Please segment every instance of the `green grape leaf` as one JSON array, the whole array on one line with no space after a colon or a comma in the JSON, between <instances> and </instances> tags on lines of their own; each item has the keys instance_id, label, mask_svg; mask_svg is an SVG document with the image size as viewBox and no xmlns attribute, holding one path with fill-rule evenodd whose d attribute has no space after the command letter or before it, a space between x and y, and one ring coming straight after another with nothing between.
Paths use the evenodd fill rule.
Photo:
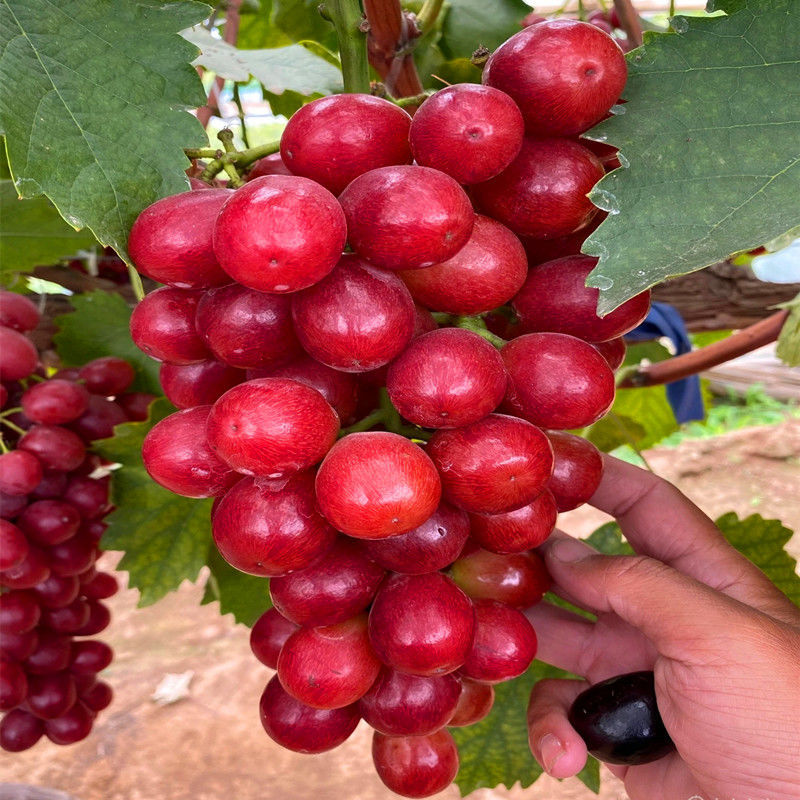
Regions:
<instances>
[{"instance_id":1,"label":"green grape leaf","mask_svg":"<svg viewBox=\"0 0 800 800\"><path fill-rule=\"evenodd\" d=\"M616 521L611 521L602 525L594 531L585 539L586 543L605 555L630 555L634 552L622 535L621 529Z\"/></svg>"},{"instance_id":2,"label":"green grape leaf","mask_svg":"<svg viewBox=\"0 0 800 800\"><path fill-rule=\"evenodd\" d=\"M797 571L797 562L784 548L793 535L793 531L784 526L779 520L765 519L756 513L741 520L735 512L729 512L716 519L715 523L730 544L763 571L768 578L796 604L800 606L800 576ZM600 552L609 555L628 555L634 552L622 535L620 527L615 520L598 527L585 541Z\"/></svg>"},{"instance_id":3,"label":"green grape leaf","mask_svg":"<svg viewBox=\"0 0 800 800\"><path fill-rule=\"evenodd\" d=\"M734 512L729 512L718 518L715 522L730 543L746 557L762 570L766 575L791 601L800 606L800 577L797 572L797 562L785 549L786 544L794 533L777 520L765 519L756 513L741 520Z\"/></svg>"},{"instance_id":4,"label":"green grape leaf","mask_svg":"<svg viewBox=\"0 0 800 800\"><path fill-rule=\"evenodd\" d=\"M528 702L532 686L541 679L572 677L564 671L535 660L528 671L518 678L495 686L495 700L492 710L485 719L470 727L450 728L459 748L460 768L455 780L463 797L482 787L494 788L500 785L510 788L519 781L523 789L531 785L544 773L529 749L526 716ZM592 791L599 792L599 767L596 759L590 758L585 768L578 776Z\"/></svg>"},{"instance_id":5,"label":"green grape leaf","mask_svg":"<svg viewBox=\"0 0 800 800\"><path fill-rule=\"evenodd\" d=\"M252 50L242 50L214 37L205 28L195 27L181 33L185 38L200 48L201 52L193 63L205 67L223 77L236 81L247 81L251 75L261 82L266 91L277 95L289 90L305 95L316 93L329 94L343 90L341 71L322 57L300 44L270 49Z\"/></svg>"},{"instance_id":6,"label":"green grape leaf","mask_svg":"<svg viewBox=\"0 0 800 800\"><path fill-rule=\"evenodd\" d=\"M488 3L483 0L451 0L444 19L442 30L442 37L439 43L443 53L447 59L469 58L480 45L494 50L508 38L521 30L521 20L533 9L521 0L498 0Z\"/></svg>"},{"instance_id":7,"label":"green grape leaf","mask_svg":"<svg viewBox=\"0 0 800 800\"><path fill-rule=\"evenodd\" d=\"M329 49L338 49L336 33L332 23L324 19L319 12L320 3L315 0L273 0L273 13L272 17L274 25L288 36L293 42L300 42L304 40L318 41Z\"/></svg>"},{"instance_id":8,"label":"green grape leaf","mask_svg":"<svg viewBox=\"0 0 800 800\"><path fill-rule=\"evenodd\" d=\"M0 0L0 127L4 131L14 185L21 198L48 197L73 229L89 228L103 245L110 245L125 259L128 232L141 210L159 198L188 189L184 171L189 163L181 148L207 143L201 125L188 111L204 103L202 84L190 64L196 50L176 34L206 17L209 6L189 1L125 0Z\"/></svg>"},{"instance_id":9,"label":"green grape leaf","mask_svg":"<svg viewBox=\"0 0 800 800\"><path fill-rule=\"evenodd\" d=\"M73 296L70 301L75 311L56 318L55 322L59 329L54 338L55 345L64 366L81 366L92 359L112 355L125 359L134 367L137 376L131 389L158 395L162 394L159 378L159 365L136 347L131 338L129 330L130 308L120 294L97 291Z\"/></svg>"},{"instance_id":10,"label":"green grape leaf","mask_svg":"<svg viewBox=\"0 0 800 800\"><path fill-rule=\"evenodd\" d=\"M292 43L292 39L283 31L276 26L273 20L273 0L262 0L260 9L256 12L241 18L237 38L237 46L244 49L255 49L285 46Z\"/></svg>"},{"instance_id":11,"label":"green grape leaf","mask_svg":"<svg viewBox=\"0 0 800 800\"><path fill-rule=\"evenodd\" d=\"M246 574L232 567L222 558L213 541L208 552L207 561L210 571L201 603L206 604L219 601L221 614L232 613L236 622L251 627L261 615L272 606L269 591L269 580L262 577Z\"/></svg>"},{"instance_id":12,"label":"green grape leaf","mask_svg":"<svg viewBox=\"0 0 800 800\"><path fill-rule=\"evenodd\" d=\"M671 433L677 430L679 426L667 398L664 385L638 388L617 390L615 401L607 415L585 431L585 436L604 452L608 452L626 443L638 450L647 449Z\"/></svg>"},{"instance_id":13,"label":"green grape leaf","mask_svg":"<svg viewBox=\"0 0 800 800\"><path fill-rule=\"evenodd\" d=\"M48 200L44 196L21 201L11 180L0 180L0 280L7 281L11 273L29 271L37 265L49 265L91 246L95 240L89 231L77 232L67 224Z\"/></svg>"},{"instance_id":14,"label":"green grape leaf","mask_svg":"<svg viewBox=\"0 0 800 800\"><path fill-rule=\"evenodd\" d=\"M210 541L210 513L212 499L199 500L177 496L156 484L148 475L141 460L141 447L145 436L155 423L175 410L164 397L152 403L148 422L124 423L116 427L114 437L95 444L94 448L104 459L123 465L112 473L112 499L117 509L107 518L109 525L102 539L104 549L125 551L118 568L128 572L130 585L140 591L140 606L150 605L177 588L183 580L195 581L206 562Z\"/></svg>"},{"instance_id":15,"label":"green grape leaf","mask_svg":"<svg viewBox=\"0 0 800 800\"><path fill-rule=\"evenodd\" d=\"M671 34L645 33L645 44L628 55L629 75L619 112L586 134L619 147L627 167L604 176L591 195L593 202L612 213L584 244L584 251L601 259L586 283L601 290L598 309L604 315L635 294L671 276L688 273L779 236L797 224L800 217L800 120L796 112L800 96L798 33L800 29L800 5L792 0L750 0L723 6L734 14L709 18L675 17Z\"/></svg>"},{"instance_id":16,"label":"green grape leaf","mask_svg":"<svg viewBox=\"0 0 800 800\"><path fill-rule=\"evenodd\" d=\"M665 360L671 357L671 354L665 346L657 341L646 341L627 344L625 358L623 363L627 366L634 365L638 365L644 358L653 363Z\"/></svg>"},{"instance_id":17,"label":"green grape leaf","mask_svg":"<svg viewBox=\"0 0 800 800\"><path fill-rule=\"evenodd\" d=\"M777 357L790 367L800 366L800 294L792 300L780 306L789 309L789 314L782 328L778 338L776 352Z\"/></svg>"}]
</instances>

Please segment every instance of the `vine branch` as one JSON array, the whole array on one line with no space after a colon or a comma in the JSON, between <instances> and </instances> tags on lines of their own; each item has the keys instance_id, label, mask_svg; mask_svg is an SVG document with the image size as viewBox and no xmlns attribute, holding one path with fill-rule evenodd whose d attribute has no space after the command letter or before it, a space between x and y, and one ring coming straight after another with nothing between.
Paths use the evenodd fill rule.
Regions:
<instances>
[{"instance_id":1,"label":"vine branch","mask_svg":"<svg viewBox=\"0 0 800 800\"><path fill-rule=\"evenodd\" d=\"M643 40L640 20L631 0L613 0L615 9L619 18L622 29L625 31L630 42L636 47L640 46Z\"/></svg>"},{"instance_id":2,"label":"vine branch","mask_svg":"<svg viewBox=\"0 0 800 800\"><path fill-rule=\"evenodd\" d=\"M776 340L789 314L789 310L782 310L720 341L679 356L647 366L639 367L620 381L619 388L625 388L650 386L673 382L726 362Z\"/></svg>"},{"instance_id":3,"label":"vine branch","mask_svg":"<svg viewBox=\"0 0 800 800\"><path fill-rule=\"evenodd\" d=\"M369 62L379 74L390 95L400 98L421 95L424 90L413 59L413 52L415 41L420 35L420 31L412 15L403 11L399 0L364 0Z\"/></svg>"},{"instance_id":4,"label":"vine branch","mask_svg":"<svg viewBox=\"0 0 800 800\"><path fill-rule=\"evenodd\" d=\"M359 0L326 0L325 13L333 23L337 34L342 67L344 90L349 93L369 93L370 89L369 69Z\"/></svg>"}]
</instances>

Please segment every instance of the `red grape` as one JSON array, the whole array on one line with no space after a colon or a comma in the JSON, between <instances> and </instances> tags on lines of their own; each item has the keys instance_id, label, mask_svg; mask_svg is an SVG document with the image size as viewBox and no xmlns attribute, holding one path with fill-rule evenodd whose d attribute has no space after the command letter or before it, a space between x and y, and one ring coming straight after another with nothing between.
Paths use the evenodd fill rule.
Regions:
<instances>
[{"instance_id":1,"label":"red grape","mask_svg":"<svg viewBox=\"0 0 800 800\"><path fill-rule=\"evenodd\" d=\"M378 539L407 532L422 524L437 509L441 496L441 484L434 465L422 449L401 435L385 432L364 432L351 434L341 439L333 446L320 467L316 479L316 491L319 508L331 524L348 535L366 539Z\"/></svg>"},{"instance_id":2,"label":"red grape","mask_svg":"<svg viewBox=\"0 0 800 800\"><path fill-rule=\"evenodd\" d=\"M383 783L391 790L406 797L419 798L427 797L443 790L454 780L459 768L458 750L451 734L445 729L423 736L386 736L376 731L373 737L372 754L376 770Z\"/></svg>"},{"instance_id":3,"label":"red grape","mask_svg":"<svg viewBox=\"0 0 800 800\"><path fill-rule=\"evenodd\" d=\"M480 421L465 427L447 431L437 431L429 442L428 451L441 476L444 497L448 502L467 511L481 513L499 513L519 508L530 502L543 491L553 469L552 449L544 433L533 425L517 418L504 415L492 414Z\"/></svg>"},{"instance_id":4,"label":"red grape","mask_svg":"<svg viewBox=\"0 0 800 800\"><path fill-rule=\"evenodd\" d=\"M468 197L456 181L444 173L422 166L391 166L373 170L358 177L341 193L340 200L347 219L348 240L354 251L377 266L395 270L425 267L445 261L455 255L468 241L474 222L474 214Z\"/></svg>"},{"instance_id":5,"label":"red grape","mask_svg":"<svg viewBox=\"0 0 800 800\"><path fill-rule=\"evenodd\" d=\"M565 139L526 139L518 156L507 169L491 180L473 187L472 195L478 209L501 222L517 234L544 239L568 235L587 225L598 210L588 198L589 191L604 175L603 167L593 153L578 143Z\"/></svg>"},{"instance_id":6,"label":"red grape","mask_svg":"<svg viewBox=\"0 0 800 800\"><path fill-rule=\"evenodd\" d=\"M415 300L433 310L456 314L470 315L484 313L508 302L522 286L527 272L526 256L518 238L505 226L486 216L476 214L473 230L467 243L450 259L423 269L403 270L399 274Z\"/></svg>"},{"instance_id":7,"label":"red grape","mask_svg":"<svg viewBox=\"0 0 800 800\"><path fill-rule=\"evenodd\" d=\"M435 572L417 576L393 575L387 579L376 595L369 616L369 635L374 650L383 663L399 671L417 675L439 675L453 672L463 664L472 642L474 617L471 601L449 578L440 573Z\"/></svg>"},{"instance_id":8,"label":"red grape","mask_svg":"<svg viewBox=\"0 0 800 800\"><path fill-rule=\"evenodd\" d=\"M331 448L339 431L339 418L321 394L307 385L285 378L261 378L240 384L227 391L211 408L206 428L209 447L232 468L241 473L276 478L283 477L308 468L319 462Z\"/></svg>"},{"instance_id":9,"label":"red grape","mask_svg":"<svg viewBox=\"0 0 800 800\"><path fill-rule=\"evenodd\" d=\"M614 375L603 356L589 344L574 337L558 333L535 333L521 336L506 344L501 352L509 377L509 385L506 403L512 412L537 425L558 430L575 429L590 425L602 417L612 405L615 393Z\"/></svg>"},{"instance_id":10,"label":"red grape","mask_svg":"<svg viewBox=\"0 0 800 800\"><path fill-rule=\"evenodd\" d=\"M212 245L213 226L220 209L233 192L226 189L215 189L204 185L204 192L187 192L160 199L141 212L131 230L128 243L130 256L139 271L156 281L182 289L204 288L229 283L229 277L218 264Z\"/></svg>"},{"instance_id":11,"label":"red grape","mask_svg":"<svg viewBox=\"0 0 800 800\"><path fill-rule=\"evenodd\" d=\"M296 291L312 285L329 273L339 259L346 240L346 225L344 215L334 196L320 185L306 178L273 174L251 180L225 203L217 218L214 230L214 250L221 266L237 282L257 291L283 293Z\"/></svg>"},{"instance_id":12,"label":"red grape","mask_svg":"<svg viewBox=\"0 0 800 800\"><path fill-rule=\"evenodd\" d=\"M418 426L433 428L455 428L477 422L494 410L501 402L506 392L507 380L502 358L496 349L476 333L456 328L449 328L429 332L415 339L390 366L386 381L387 389L392 402L402 416Z\"/></svg>"},{"instance_id":13,"label":"red grape","mask_svg":"<svg viewBox=\"0 0 800 800\"><path fill-rule=\"evenodd\" d=\"M214 540L223 558L236 568L251 574L275 577L308 567L325 554L336 538L336 532L317 511L314 496L314 476L306 471L276 482L250 478L241 480L222 498L213 516L212 525Z\"/></svg>"},{"instance_id":14,"label":"red grape","mask_svg":"<svg viewBox=\"0 0 800 800\"><path fill-rule=\"evenodd\" d=\"M336 747L347 739L354 731L360 718L356 704L336 709L315 709L295 699L284 690L276 674L268 683L261 697L259 707L261 723L268 735L283 747L296 752L307 753L321 753Z\"/></svg>"},{"instance_id":15,"label":"red grape","mask_svg":"<svg viewBox=\"0 0 800 800\"><path fill-rule=\"evenodd\" d=\"M465 83L448 86L438 91L421 106L415 115L410 129L410 141L416 162L422 166L435 168L449 175L462 184L473 184L488 180L504 170L518 153L523 141L524 123L520 110L507 94L491 87Z\"/></svg>"},{"instance_id":16,"label":"red grape","mask_svg":"<svg viewBox=\"0 0 800 800\"><path fill-rule=\"evenodd\" d=\"M346 254L327 278L293 298L292 315L298 336L303 347L313 358L333 368L347 372L364 372L386 364L400 353L412 337L414 326L414 305L408 290L397 276L372 266L356 256Z\"/></svg>"},{"instance_id":17,"label":"red grape","mask_svg":"<svg viewBox=\"0 0 800 800\"><path fill-rule=\"evenodd\" d=\"M142 446L142 458L148 473L160 485L179 495L195 498L217 496L227 491L239 477L212 449L206 439L206 427L212 406L199 406L173 413L159 422L147 433Z\"/></svg>"},{"instance_id":18,"label":"red grape","mask_svg":"<svg viewBox=\"0 0 800 800\"><path fill-rule=\"evenodd\" d=\"M35 384L25 391L21 399L21 405L24 413L33 422L54 425L64 424L73 421L83 414L88 409L89 395L84 386L68 381L57 379L50 380Z\"/></svg>"},{"instance_id":19,"label":"red grape","mask_svg":"<svg viewBox=\"0 0 800 800\"><path fill-rule=\"evenodd\" d=\"M485 66L482 77L483 83L507 92L518 104L522 112L528 133L539 136L564 136L583 132L601 120L616 101L626 82L627 70L623 54L611 37L590 24L568 19L550 20L528 27L513 36L494 51Z\"/></svg>"},{"instance_id":20,"label":"red grape","mask_svg":"<svg viewBox=\"0 0 800 800\"><path fill-rule=\"evenodd\" d=\"M385 574L385 570L368 558L363 549L355 542L341 536L327 552L324 559L316 564L285 576L271 578L269 590L274 607L286 618L296 624L306 626L330 625L347 620L365 609L372 600Z\"/></svg>"},{"instance_id":21,"label":"red grape","mask_svg":"<svg viewBox=\"0 0 800 800\"><path fill-rule=\"evenodd\" d=\"M296 175L312 179L337 195L356 177L379 167L412 163L412 156L409 144L409 131L411 119L407 112L387 100L364 94L339 94L318 99L300 108L290 119L281 138L281 156L285 165Z\"/></svg>"},{"instance_id":22,"label":"red grape","mask_svg":"<svg viewBox=\"0 0 800 800\"><path fill-rule=\"evenodd\" d=\"M586 439L564 432L550 431L546 433L553 447L555 465L548 486L554 497L559 512L569 511L588 501L599 486L603 472L603 457L596 447Z\"/></svg>"}]
</instances>

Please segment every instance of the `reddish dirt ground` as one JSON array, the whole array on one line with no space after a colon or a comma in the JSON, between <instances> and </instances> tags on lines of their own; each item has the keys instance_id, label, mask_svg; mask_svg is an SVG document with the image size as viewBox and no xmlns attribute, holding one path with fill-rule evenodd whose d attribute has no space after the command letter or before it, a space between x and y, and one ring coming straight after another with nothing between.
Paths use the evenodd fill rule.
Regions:
<instances>
[{"instance_id":1,"label":"reddish dirt ground","mask_svg":"<svg viewBox=\"0 0 800 800\"><path fill-rule=\"evenodd\" d=\"M292 754L271 743L258 723L257 700L270 671L258 665L249 652L246 629L219 615L216 606L199 606L201 588L188 584L153 607L136 609L137 592L124 589L112 602L113 622L105 637L116 649L116 658L106 675L116 692L114 703L102 716L89 740L63 749L42 741L28 753L0 755L0 799L38 798L12 783L57 790L53 800L223 800L389 800L395 796L381 784L370 765L368 729L361 727L338 751L313 757ZM711 439L685 442L676 449L655 448L646 455L654 470L675 483L713 517L733 509L742 516L757 512L800 531L800 420L769 428L754 428ZM471 795L472 800L586 800L595 796L574 779L561 783L544 777L529 789L482 789ZM165 674L193 671L189 697L171 705L157 706L150 698ZM578 535L586 535L605 519L601 513L585 508L563 516L560 527ZM627 797L620 783L606 773L600 797L604 800L623 800ZM459 791L454 787L436 796L442 800L456 800ZM789 546L796 558L800 553L800 536ZM117 561L113 553L104 557L110 566Z\"/></svg>"}]
</instances>

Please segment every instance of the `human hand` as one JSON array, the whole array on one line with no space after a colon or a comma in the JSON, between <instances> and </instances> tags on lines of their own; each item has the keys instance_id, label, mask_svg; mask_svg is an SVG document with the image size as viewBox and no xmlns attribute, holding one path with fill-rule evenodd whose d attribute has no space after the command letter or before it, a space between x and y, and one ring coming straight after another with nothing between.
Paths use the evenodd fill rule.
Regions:
<instances>
[{"instance_id":1,"label":"human hand","mask_svg":"<svg viewBox=\"0 0 800 800\"><path fill-rule=\"evenodd\" d=\"M544 602L526 612L540 637L538 659L585 677L592 684L618 674L653 669L659 710L677 750L656 762L632 767L610 766L611 771L623 780L631 800L792 800L800 799L800 611L755 566L729 545L711 520L667 481L606 455L604 479L590 503L615 517L637 556L604 556L557 530L539 550L545 558L557 595L597 615L596 623ZM529 738L533 754L551 776L562 778L574 775L585 765L587 747L566 719L574 698L588 686L584 681L543 680L533 688L528 711Z\"/></svg>"}]
</instances>

